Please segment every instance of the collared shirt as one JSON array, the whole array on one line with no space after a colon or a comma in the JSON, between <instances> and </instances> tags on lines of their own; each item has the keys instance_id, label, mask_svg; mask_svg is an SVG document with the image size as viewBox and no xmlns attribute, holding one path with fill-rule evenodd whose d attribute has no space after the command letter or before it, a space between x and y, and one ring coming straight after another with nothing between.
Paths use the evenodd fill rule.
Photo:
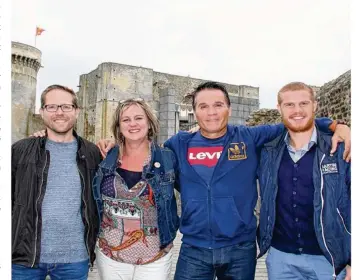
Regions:
<instances>
[{"instance_id":1,"label":"collared shirt","mask_svg":"<svg viewBox=\"0 0 359 280\"><path fill-rule=\"evenodd\" d=\"M301 148L297 150L290 144L290 137L289 133L287 133L284 140L287 146L289 153L289 154L294 162L298 162L305 154L305 153L309 151L314 144L317 144L317 131L315 126L314 128L309 143L308 143Z\"/></svg>"},{"instance_id":2,"label":"collared shirt","mask_svg":"<svg viewBox=\"0 0 359 280\"><path fill-rule=\"evenodd\" d=\"M285 149L278 172L278 191L276 201L276 221L273 233L272 246L281 251L289 253L300 254L321 255L322 253L318 244L313 224L313 218L314 208L313 203L314 195L313 176L312 172L317 140L317 132L314 128L310 141L300 149L296 150L290 145L289 134L286 135L285 140L287 149Z\"/></svg>"}]
</instances>

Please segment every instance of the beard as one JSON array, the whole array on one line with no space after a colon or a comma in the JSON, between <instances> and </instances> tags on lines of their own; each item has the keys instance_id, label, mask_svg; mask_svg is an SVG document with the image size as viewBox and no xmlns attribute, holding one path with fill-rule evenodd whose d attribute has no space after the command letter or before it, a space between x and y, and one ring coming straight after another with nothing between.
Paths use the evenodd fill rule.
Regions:
<instances>
[{"instance_id":1,"label":"beard","mask_svg":"<svg viewBox=\"0 0 359 280\"><path fill-rule=\"evenodd\" d=\"M64 135L68 133L74 128L75 122L76 121L71 121L71 119L63 119L67 122L66 125L57 124L52 120L46 119L44 118L43 120L44 124L46 127L46 129L50 130L60 135Z\"/></svg>"},{"instance_id":2,"label":"beard","mask_svg":"<svg viewBox=\"0 0 359 280\"><path fill-rule=\"evenodd\" d=\"M308 121L303 125L299 126L294 125L289 121L290 117L286 119L284 118L282 118L282 120L286 128L291 131L294 132L298 133L299 132L304 132L308 131L314 126L314 122L315 116L313 113L312 115Z\"/></svg>"}]
</instances>

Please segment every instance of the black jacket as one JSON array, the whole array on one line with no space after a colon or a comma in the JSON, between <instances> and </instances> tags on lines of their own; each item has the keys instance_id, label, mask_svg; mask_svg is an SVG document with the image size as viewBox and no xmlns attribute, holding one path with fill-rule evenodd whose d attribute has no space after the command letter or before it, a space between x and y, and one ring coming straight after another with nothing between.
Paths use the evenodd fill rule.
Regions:
<instances>
[{"instance_id":1,"label":"black jacket","mask_svg":"<svg viewBox=\"0 0 359 280\"><path fill-rule=\"evenodd\" d=\"M46 137L37 138L32 137L18 141L12 145L12 263L24 265L30 267L35 267L39 264L41 241L41 233L42 219L41 212L43 199L46 191L46 185L50 159L50 153L45 149ZM97 209L93 195L92 181L97 171L98 165L101 161L101 155L96 145L80 137L74 131L74 135L78 141L77 164L80 175L82 187L82 201L81 205L82 213L82 217L85 227L84 239L92 266L95 259L95 255L94 251L99 225Z\"/></svg>"}]
</instances>

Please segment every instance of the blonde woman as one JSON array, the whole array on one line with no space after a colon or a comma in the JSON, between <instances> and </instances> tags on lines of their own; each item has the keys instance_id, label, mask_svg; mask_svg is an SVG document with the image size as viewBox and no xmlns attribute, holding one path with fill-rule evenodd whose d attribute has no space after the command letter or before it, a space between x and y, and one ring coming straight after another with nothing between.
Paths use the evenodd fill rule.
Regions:
<instances>
[{"instance_id":1,"label":"blonde woman","mask_svg":"<svg viewBox=\"0 0 359 280\"><path fill-rule=\"evenodd\" d=\"M97 204L101 222L96 251L96 261L101 279L141 280L148 279L164 280L170 277L172 254L172 244L179 226L179 221L174 193L176 162L173 152L168 149L160 147L153 141L159 130L158 121L148 104L141 99L128 99L119 103L114 116L112 129L117 145L108 152L107 156L100 165L94 181L94 194Z\"/></svg>"}]
</instances>

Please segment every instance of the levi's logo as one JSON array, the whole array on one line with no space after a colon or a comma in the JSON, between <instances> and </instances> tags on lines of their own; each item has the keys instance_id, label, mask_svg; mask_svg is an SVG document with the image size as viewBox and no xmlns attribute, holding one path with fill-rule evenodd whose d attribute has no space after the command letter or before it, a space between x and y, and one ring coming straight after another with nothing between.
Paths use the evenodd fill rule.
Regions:
<instances>
[{"instance_id":1,"label":"levi's logo","mask_svg":"<svg viewBox=\"0 0 359 280\"><path fill-rule=\"evenodd\" d=\"M210 167L212 167L216 165L220 157L223 150L223 146L218 146L216 147L196 147L188 148L188 153L187 158L190 165L204 165Z\"/></svg>"}]
</instances>

